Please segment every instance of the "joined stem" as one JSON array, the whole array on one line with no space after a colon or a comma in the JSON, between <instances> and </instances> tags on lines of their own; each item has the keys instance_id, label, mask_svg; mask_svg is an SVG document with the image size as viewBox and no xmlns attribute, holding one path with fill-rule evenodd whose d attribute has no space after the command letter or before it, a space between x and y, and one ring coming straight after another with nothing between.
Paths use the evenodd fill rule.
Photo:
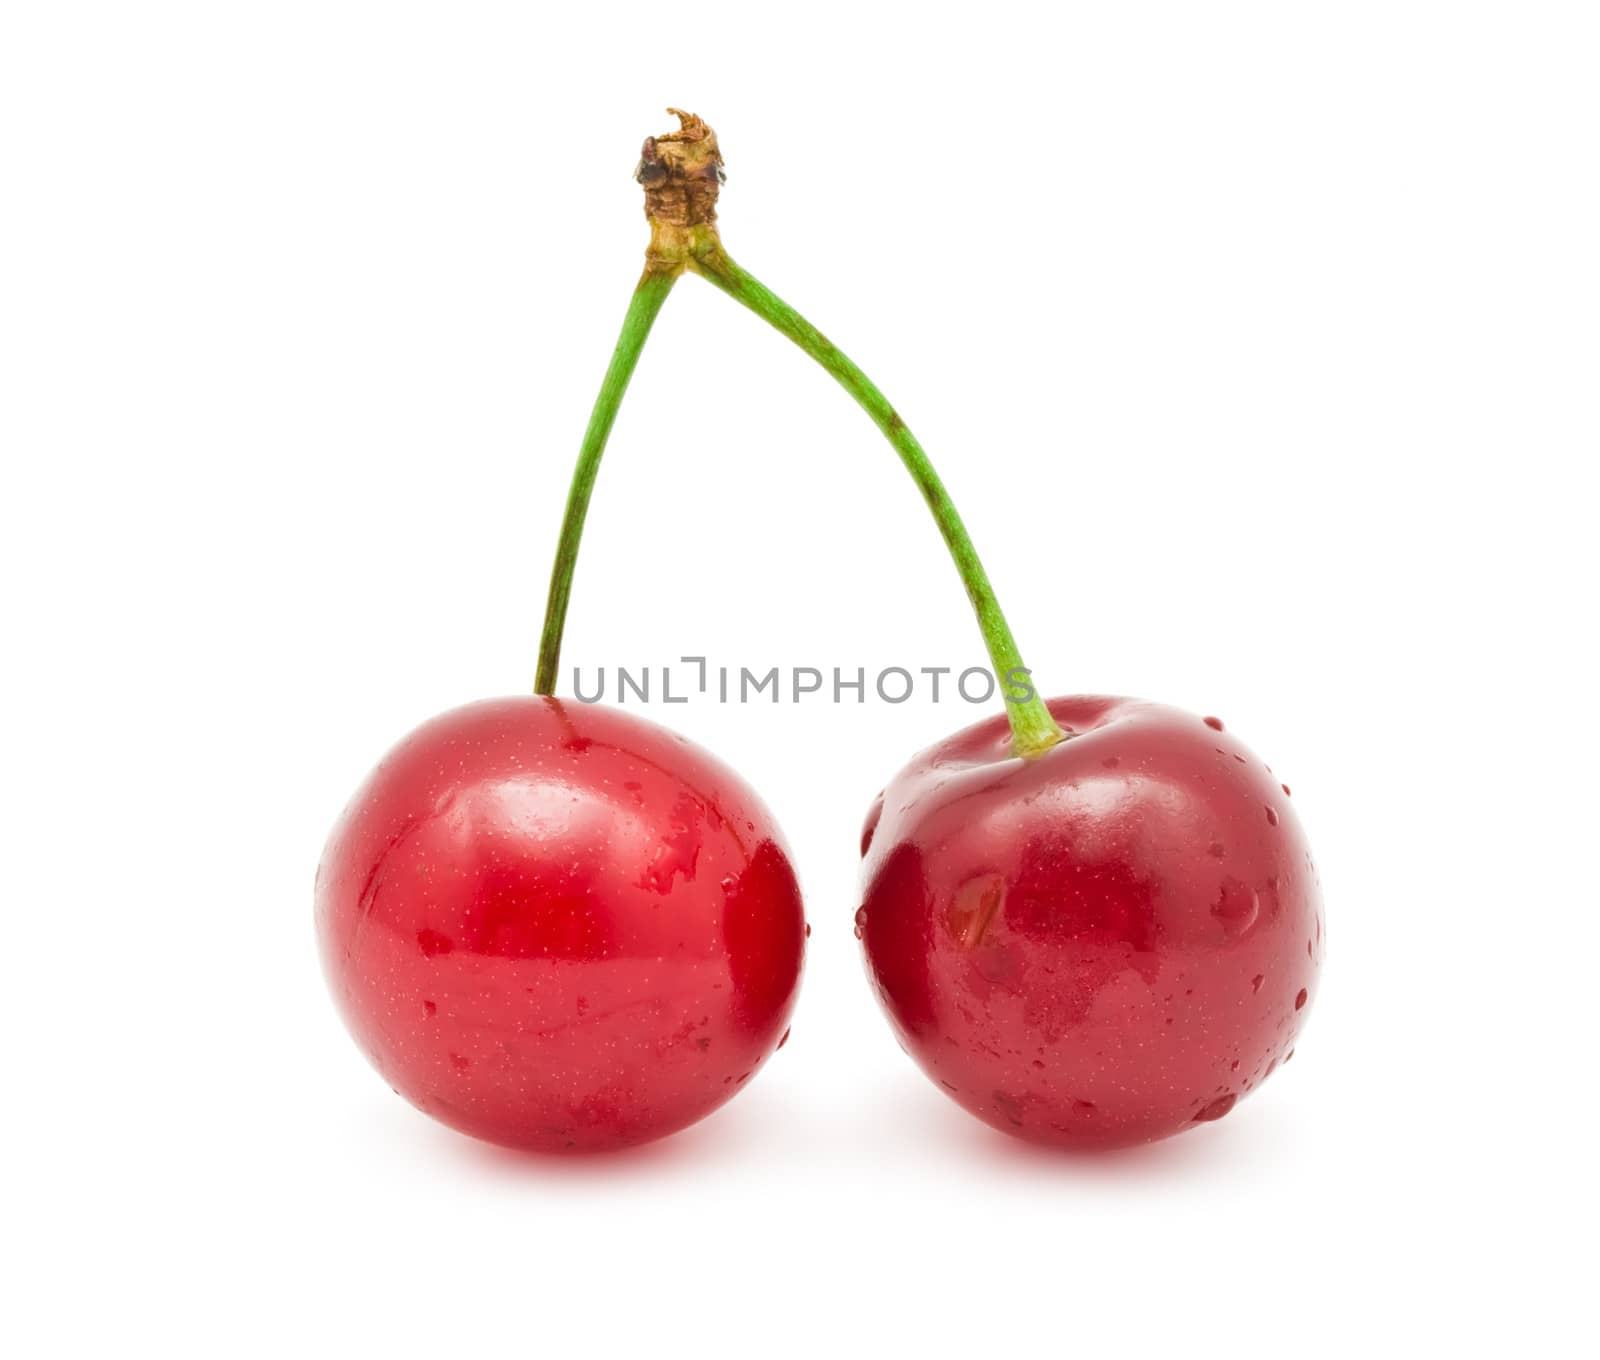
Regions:
<instances>
[{"instance_id":1,"label":"joined stem","mask_svg":"<svg viewBox=\"0 0 1600 1360\"><path fill-rule=\"evenodd\" d=\"M870 416L899 455L931 511L971 601L1006 706L1016 755L1035 757L1065 738L1035 689L985 571L951 499L922 448L888 400L866 375L813 325L732 260L723 247L715 225L716 200L723 179L722 158L714 133L698 116L671 110L680 118L681 130L646 140L636 176L646 191L646 213L652 232L645 273L636 290L586 431L573 477L550 584L535 687L538 694L553 693L572 580L588 504L611 426L650 329L679 274L692 269L779 330L831 374Z\"/></svg>"}]
</instances>

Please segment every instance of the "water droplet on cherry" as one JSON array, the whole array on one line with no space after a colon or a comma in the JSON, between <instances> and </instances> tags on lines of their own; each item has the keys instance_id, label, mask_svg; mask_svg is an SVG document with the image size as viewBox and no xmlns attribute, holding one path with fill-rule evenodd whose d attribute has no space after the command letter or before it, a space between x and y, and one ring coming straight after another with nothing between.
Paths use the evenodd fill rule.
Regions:
<instances>
[{"instance_id":1,"label":"water droplet on cherry","mask_svg":"<svg viewBox=\"0 0 1600 1360\"><path fill-rule=\"evenodd\" d=\"M1295 998L1295 1008L1297 1011L1301 1009L1306 1005L1308 998L1308 990L1302 987Z\"/></svg>"},{"instance_id":2,"label":"water droplet on cherry","mask_svg":"<svg viewBox=\"0 0 1600 1360\"><path fill-rule=\"evenodd\" d=\"M1221 719L1214 716L1208 716L1204 718L1204 724L1216 731L1220 731L1224 730L1224 725Z\"/></svg>"},{"instance_id":3,"label":"water droplet on cherry","mask_svg":"<svg viewBox=\"0 0 1600 1360\"><path fill-rule=\"evenodd\" d=\"M453 940L439 932L428 927L418 931L416 938L420 952L426 957L433 957L451 952L455 946Z\"/></svg>"},{"instance_id":4,"label":"water droplet on cherry","mask_svg":"<svg viewBox=\"0 0 1600 1360\"><path fill-rule=\"evenodd\" d=\"M1266 808L1266 818L1269 825L1276 827L1279 823L1279 817L1275 809L1269 807Z\"/></svg>"},{"instance_id":5,"label":"water droplet on cherry","mask_svg":"<svg viewBox=\"0 0 1600 1360\"><path fill-rule=\"evenodd\" d=\"M1233 1093L1227 1093L1213 1100L1201 1108L1193 1117L1193 1122L1210 1122L1221 1118L1231 1110L1236 1102L1237 1096Z\"/></svg>"},{"instance_id":6,"label":"water droplet on cherry","mask_svg":"<svg viewBox=\"0 0 1600 1360\"><path fill-rule=\"evenodd\" d=\"M864 905L857 909L854 919L854 937L859 940L863 938L867 920L867 911Z\"/></svg>"},{"instance_id":7,"label":"water droplet on cherry","mask_svg":"<svg viewBox=\"0 0 1600 1360\"><path fill-rule=\"evenodd\" d=\"M956 891L946 915L946 924L957 942L965 949L973 949L980 943L995 917L1005 894L1005 881L1000 875L986 874L968 880Z\"/></svg>"},{"instance_id":8,"label":"water droplet on cherry","mask_svg":"<svg viewBox=\"0 0 1600 1360\"><path fill-rule=\"evenodd\" d=\"M1236 937L1248 931L1256 922L1259 911L1259 898L1255 891L1236 878L1230 878L1224 881L1219 897L1211 906L1210 911L1228 937Z\"/></svg>"}]
</instances>

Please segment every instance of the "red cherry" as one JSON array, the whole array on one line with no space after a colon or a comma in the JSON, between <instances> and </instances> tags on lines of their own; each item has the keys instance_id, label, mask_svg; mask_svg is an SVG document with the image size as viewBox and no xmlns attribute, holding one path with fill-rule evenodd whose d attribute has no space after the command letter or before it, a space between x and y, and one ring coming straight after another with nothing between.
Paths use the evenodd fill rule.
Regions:
<instances>
[{"instance_id":1,"label":"red cherry","mask_svg":"<svg viewBox=\"0 0 1600 1360\"><path fill-rule=\"evenodd\" d=\"M394 1088L421 1109L458 1130L504 1145L531 1149L616 1148L667 1135L700 1119L736 1093L785 1036L800 977L805 923L800 895L780 832L754 792L720 761L664 728L611 709L528 696L484 701L449 712L416 729L385 757L350 804L331 836L318 873L316 923L325 971L345 1021L364 1052Z\"/></svg>"},{"instance_id":2,"label":"red cherry","mask_svg":"<svg viewBox=\"0 0 1600 1360\"><path fill-rule=\"evenodd\" d=\"M902 1043L933 1080L978 1118L1027 1140L1070 1147L1106 1147L1153 1140L1223 1116L1288 1056L1306 1016L1322 952L1321 901L1307 843L1281 784L1220 722L1139 700L1073 697L1047 705L1068 738L1029 760L1012 755L1012 732L1003 716L972 726L922 753L892 781L869 814L863 836L865 897L857 919L870 975Z\"/></svg>"}]
</instances>

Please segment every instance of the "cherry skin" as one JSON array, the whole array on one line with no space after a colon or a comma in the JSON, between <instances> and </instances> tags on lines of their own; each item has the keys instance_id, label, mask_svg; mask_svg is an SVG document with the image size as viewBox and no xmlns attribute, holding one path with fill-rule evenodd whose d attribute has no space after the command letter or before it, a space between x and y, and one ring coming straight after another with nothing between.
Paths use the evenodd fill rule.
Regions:
<instances>
[{"instance_id":1,"label":"cherry skin","mask_svg":"<svg viewBox=\"0 0 1600 1360\"><path fill-rule=\"evenodd\" d=\"M665 729L617 710L530 696L483 701L445 713L409 734L377 766L334 828L318 872L315 917L324 969L343 1019L367 1057L399 1094L454 1129L500 1144L542 1150L619 1148L678 1131L729 1100L785 1039L801 973L805 928L801 898L780 831L754 792L719 760Z\"/></svg>"},{"instance_id":2,"label":"cherry skin","mask_svg":"<svg viewBox=\"0 0 1600 1360\"><path fill-rule=\"evenodd\" d=\"M1223 1116L1290 1056L1315 989L1324 933L1316 874L1286 787L1216 720L1137 700L1073 696L1047 704L1068 738L1035 758L1016 758L1004 716L968 728L920 754L893 779L870 812L863 833L864 903L856 918L870 976L904 1048L962 1107L997 1128L1033 1142L1073 1148L1111 1147L1154 1140Z\"/></svg>"}]
</instances>

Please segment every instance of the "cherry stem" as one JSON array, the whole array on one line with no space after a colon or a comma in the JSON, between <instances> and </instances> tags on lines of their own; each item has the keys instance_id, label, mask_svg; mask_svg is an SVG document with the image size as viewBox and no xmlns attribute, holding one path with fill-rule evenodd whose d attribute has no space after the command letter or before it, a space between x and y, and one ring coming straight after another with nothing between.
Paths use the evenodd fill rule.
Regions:
<instances>
[{"instance_id":1,"label":"cherry stem","mask_svg":"<svg viewBox=\"0 0 1600 1360\"><path fill-rule=\"evenodd\" d=\"M933 515L972 603L993 667L996 684L1005 699L1015 755L1031 758L1065 738L1033 684L980 560L955 507L922 448L888 400L863 372L802 316L730 259L715 226L717 199L723 179L723 161L714 131L697 115L673 109L681 128L645 140L635 177L644 189L651 237L645 274L638 285L586 432L570 491L551 580L535 685L537 694L553 694L571 585L587 509L606 441L631 375L655 318L679 274L692 269L774 326L820 364L864 408L898 453Z\"/></svg>"},{"instance_id":2,"label":"cherry stem","mask_svg":"<svg viewBox=\"0 0 1600 1360\"><path fill-rule=\"evenodd\" d=\"M642 349L681 269L666 269L648 265L637 286L624 319L621 332L590 417L573 474L551 577L536 672L535 693L548 696L554 692L571 586L589 502L608 437Z\"/></svg>"},{"instance_id":3,"label":"cherry stem","mask_svg":"<svg viewBox=\"0 0 1600 1360\"><path fill-rule=\"evenodd\" d=\"M1062 732L1030 680L1019 651L987 575L956 508L920 443L876 385L841 351L801 315L731 259L712 230L698 238L687 259L688 266L776 328L830 373L867 413L895 449L929 507L968 594L993 667L996 683L1006 702L1015 755L1036 756L1064 739Z\"/></svg>"}]
</instances>

